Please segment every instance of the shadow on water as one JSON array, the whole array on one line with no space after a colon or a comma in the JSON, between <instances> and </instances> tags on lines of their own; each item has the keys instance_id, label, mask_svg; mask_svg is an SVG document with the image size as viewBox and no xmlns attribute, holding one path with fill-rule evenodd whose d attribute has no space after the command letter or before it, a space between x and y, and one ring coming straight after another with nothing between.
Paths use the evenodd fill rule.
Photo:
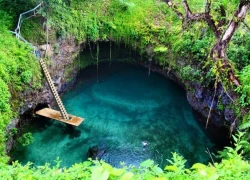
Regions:
<instances>
[{"instance_id":1,"label":"shadow on water","mask_svg":"<svg viewBox=\"0 0 250 180\"><path fill-rule=\"evenodd\" d=\"M69 135L69 139L72 139L77 138L81 136L81 130L77 129L78 128L70 125L66 125L66 127L65 127L63 132L64 134L68 134Z\"/></svg>"},{"instance_id":2,"label":"shadow on water","mask_svg":"<svg viewBox=\"0 0 250 180\"><path fill-rule=\"evenodd\" d=\"M62 99L68 112L86 119L79 127L72 127L46 118L38 117L26 130L32 132L35 141L27 147L17 146L12 153L13 157L23 163L31 161L38 165L42 165L46 162L53 162L58 156L62 161L61 165L68 167L75 163L83 161L89 157L102 159L116 167L120 167L120 162L137 166L143 161L147 159L152 159L163 168L168 163L166 159L171 159L171 152L177 152L187 159L187 167L196 162L207 163L211 160L206 152L207 148L213 152L220 148L208 135L205 131L203 126L198 123L195 119L192 110L187 102L184 90L172 82L157 73L151 73L150 77L147 76L147 70L143 68L121 63L113 63L112 66L105 64L100 64L99 78L99 83L96 83L96 75L95 67L91 67L87 68L79 74L77 84L68 92L63 95Z\"/></svg>"}]
</instances>

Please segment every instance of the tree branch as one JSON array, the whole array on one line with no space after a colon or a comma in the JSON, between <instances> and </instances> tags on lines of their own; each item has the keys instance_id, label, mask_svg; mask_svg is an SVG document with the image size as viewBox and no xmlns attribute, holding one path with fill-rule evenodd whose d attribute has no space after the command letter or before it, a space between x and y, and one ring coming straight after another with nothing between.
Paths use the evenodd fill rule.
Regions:
<instances>
[{"instance_id":1,"label":"tree branch","mask_svg":"<svg viewBox=\"0 0 250 180\"><path fill-rule=\"evenodd\" d=\"M168 5L176 14L180 19L184 19L183 14L182 13L178 11L177 7L173 4L171 0L165 0L165 1Z\"/></svg>"},{"instance_id":2,"label":"tree branch","mask_svg":"<svg viewBox=\"0 0 250 180\"><path fill-rule=\"evenodd\" d=\"M230 22L227 29L226 30L222 37L221 42L223 44L224 48L224 55L227 46L236 30L239 26L241 21L243 21L250 7L250 1L248 0L241 0L241 1L238 6L238 8L235 13L234 16ZM231 66L226 59L225 57L224 59L224 65L228 67L229 67L229 69L228 74L232 82L237 86L241 85L240 84L239 80L235 77L233 70Z\"/></svg>"},{"instance_id":3,"label":"tree branch","mask_svg":"<svg viewBox=\"0 0 250 180\"><path fill-rule=\"evenodd\" d=\"M182 0L183 4L186 14L185 19L185 23L189 22L190 21L197 21L204 20L212 30L217 40L218 39L219 39L222 33L219 29L215 24L215 22L212 18L210 14L211 8L211 0L207 0L206 3L205 8L205 12L203 13L199 13L195 14L191 11L187 2L187 0Z\"/></svg>"},{"instance_id":4,"label":"tree branch","mask_svg":"<svg viewBox=\"0 0 250 180\"><path fill-rule=\"evenodd\" d=\"M244 20L243 22L244 26L249 30L250 30L250 28Z\"/></svg>"},{"instance_id":5,"label":"tree branch","mask_svg":"<svg viewBox=\"0 0 250 180\"><path fill-rule=\"evenodd\" d=\"M205 11L205 20L207 23L211 28L217 40L218 39L219 39L221 35L221 30L220 32L218 28L215 24L215 22L212 18L210 14L211 8L211 0L207 0L206 2Z\"/></svg>"},{"instance_id":6,"label":"tree branch","mask_svg":"<svg viewBox=\"0 0 250 180\"><path fill-rule=\"evenodd\" d=\"M220 18L217 28L218 26L218 28L224 26L226 23L226 12L223 6L221 5L219 11L221 16L221 20Z\"/></svg>"},{"instance_id":7,"label":"tree branch","mask_svg":"<svg viewBox=\"0 0 250 180\"><path fill-rule=\"evenodd\" d=\"M241 0L241 1L238 6L238 8L235 13L234 16L231 21L230 21L228 26L222 38L222 42L228 44L228 43L231 39L235 31L238 27L241 21L243 21L245 17L250 6L250 1L248 0Z\"/></svg>"},{"instance_id":8,"label":"tree branch","mask_svg":"<svg viewBox=\"0 0 250 180\"><path fill-rule=\"evenodd\" d=\"M232 37L236 30L239 26L240 22L244 20L245 17L250 6L250 1L248 0L241 0L238 6L238 9L235 11L234 16L229 23L228 27L227 28L222 36L217 42L214 46L211 52L211 56L214 61L216 61L220 59L223 61L223 66L221 70L221 72L224 68L228 74L229 79L237 86L241 85L238 79L235 75L232 65L229 62L226 57L226 49Z\"/></svg>"},{"instance_id":9,"label":"tree branch","mask_svg":"<svg viewBox=\"0 0 250 180\"><path fill-rule=\"evenodd\" d=\"M216 42L213 47L211 51L210 56L214 61L222 60L223 64L223 65L219 71L223 73L227 72L228 74L229 79L237 86L241 85L240 84L239 80L237 78L234 74L233 68L229 61L227 60L226 53L226 49L232 37L239 25L245 18L246 14L250 7L250 0L240 0L238 7L234 14L234 16L229 23L224 33L222 33L219 27L225 25L226 21L227 20L222 19L216 27L216 25L210 13L211 13L211 0L206 0L205 12L204 13L200 13L194 14L191 10L188 4L187 0L182 0L182 3L185 11L185 15L181 13L177 10L177 7L173 4L171 0L165 0L169 7L177 14L179 18L183 20L183 26L189 22L194 21L205 21L212 30L216 38ZM221 14L221 15L225 19L226 15L225 9L221 6L219 10ZM247 25L245 26L249 28Z\"/></svg>"},{"instance_id":10,"label":"tree branch","mask_svg":"<svg viewBox=\"0 0 250 180\"><path fill-rule=\"evenodd\" d=\"M191 18L193 15L191 11L187 2L187 0L183 0L183 2L182 0L183 4L186 14L186 19Z\"/></svg>"},{"instance_id":11,"label":"tree branch","mask_svg":"<svg viewBox=\"0 0 250 180\"><path fill-rule=\"evenodd\" d=\"M186 21L194 21L203 20L204 18L205 13L204 15L204 13L200 13L194 14L193 13L190 9L189 4L188 6L187 0L183 0L183 2L182 0L185 11L186 15L185 17Z\"/></svg>"}]
</instances>

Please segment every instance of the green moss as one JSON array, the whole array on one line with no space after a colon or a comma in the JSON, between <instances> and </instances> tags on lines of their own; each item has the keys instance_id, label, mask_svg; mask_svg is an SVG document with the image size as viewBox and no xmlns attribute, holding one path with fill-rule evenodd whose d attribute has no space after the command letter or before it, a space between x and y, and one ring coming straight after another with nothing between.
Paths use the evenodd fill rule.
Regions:
<instances>
[{"instance_id":1,"label":"green moss","mask_svg":"<svg viewBox=\"0 0 250 180\"><path fill-rule=\"evenodd\" d=\"M46 42L46 34L44 30L43 29L43 24L44 23L40 22L44 20L40 17L36 17L36 18L27 19L23 21L21 28L21 33L24 38L29 42L30 42L35 45L38 44L45 44Z\"/></svg>"}]
</instances>

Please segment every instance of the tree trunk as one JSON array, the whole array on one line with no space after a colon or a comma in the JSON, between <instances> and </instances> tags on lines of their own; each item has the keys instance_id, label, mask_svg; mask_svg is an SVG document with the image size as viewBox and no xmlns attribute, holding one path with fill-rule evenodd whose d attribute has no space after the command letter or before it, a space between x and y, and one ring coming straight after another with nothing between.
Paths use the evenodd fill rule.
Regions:
<instances>
[{"instance_id":1,"label":"tree trunk","mask_svg":"<svg viewBox=\"0 0 250 180\"><path fill-rule=\"evenodd\" d=\"M226 21L221 21L217 26L210 13L211 9L211 0L206 0L205 13L194 14L190 9L187 0L181 0L185 11L185 15L178 11L176 6L172 2L171 0L164 0L167 4L177 15L183 22L184 26L189 23L195 21L205 21L215 34L216 42L213 47L210 54L210 58L218 64L218 61L222 61L222 66L217 67L220 76L224 73L227 73L228 78L237 86L241 85L239 81L235 76L233 68L226 56L226 50L229 43L236 30L240 26L240 22L244 21L245 17L250 6L250 0L240 0L238 7L235 12L233 17L229 23L224 33L221 32L220 27L224 25ZM225 17L226 15L225 9L221 6L220 8L221 16Z\"/></svg>"},{"instance_id":2,"label":"tree trunk","mask_svg":"<svg viewBox=\"0 0 250 180\"><path fill-rule=\"evenodd\" d=\"M239 3L238 8L235 12L234 16L229 23L229 24L226 30L219 40L218 38L217 41L213 47L211 52L210 57L215 61L221 60L223 64L223 65L220 70L228 73L228 78L237 86L241 85L240 84L239 80L237 79L235 75L232 67L226 56L226 50L229 43L232 37L236 30L239 26L241 21L244 21L244 19L250 6L250 2L247 0L243 1L243 0Z\"/></svg>"}]
</instances>

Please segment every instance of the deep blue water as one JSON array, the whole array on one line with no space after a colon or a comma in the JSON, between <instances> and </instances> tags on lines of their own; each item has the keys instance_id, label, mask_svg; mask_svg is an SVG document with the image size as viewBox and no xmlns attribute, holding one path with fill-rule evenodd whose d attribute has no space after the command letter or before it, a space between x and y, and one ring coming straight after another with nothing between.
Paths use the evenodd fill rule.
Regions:
<instances>
[{"instance_id":1,"label":"deep blue water","mask_svg":"<svg viewBox=\"0 0 250 180\"><path fill-rule=\"evenodd\" d=\"M62 96L67 112L85 118L85 121L78 127L73 129L68 127L64 124L51 120L43 118L38 118L25 130L32 132L34 139L33 143L25 147L17 146L12 153L13 158L24 164L30 161L38 165L42 165L46 162L53 163L56 158L60 156L61 166L69 166L75 163L83 161L87 159L87 153L89 148L94 146L98 147L99 151L98 157L115 166L119 167L120 162L137 166L143 161L147 159L152 159L163 168L167 163L167 159L172 157L171 152L177 152L183 156L188 160L187 165L197 162L207 163L209 160L209 155L205 152L208 147L212 152L215 146L197 123L192 112L191 108L186 99L185 92L179 86L157 73L152 73L148 78L148 72L146 68L132 66L127 64L119 64L110 66L104 65L100 65L99 83L96 82L96 69L93 67L88 68L79 74L79 77L76 85ZM149 144L144 147L141 142L146 142Z\"/></svg>"}]
</instances>

